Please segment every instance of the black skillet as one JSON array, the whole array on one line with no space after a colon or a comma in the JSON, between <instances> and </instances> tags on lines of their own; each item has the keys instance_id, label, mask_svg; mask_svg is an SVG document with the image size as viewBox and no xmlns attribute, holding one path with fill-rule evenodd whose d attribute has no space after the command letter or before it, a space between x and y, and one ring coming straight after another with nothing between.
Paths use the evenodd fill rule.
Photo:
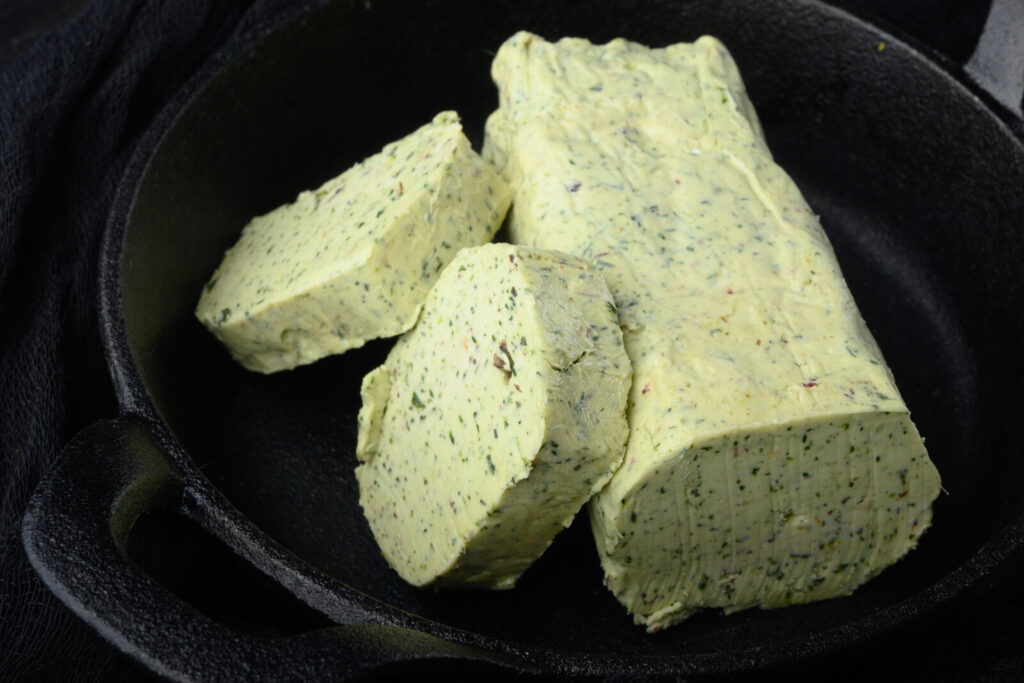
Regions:
<instances>
[{"instance_id":1,"label":"black skillet","mask_svg":"<svg viewBox=\"0 0 1024 683\"><path fill-rule=\"evenodd\" d=\"M1024 69L1024 10L1017 0L997 0L983 39L967 68L948 64L836 9L813 2L762 0L633 3L613 0L571 6L539 0L406 3L360 0L305 10L246 46L218 56L177 97L149 131L128 170L110 222L103 258L102 314L109 364L119 393L122 417L89 427L68 446L60 467L38 490L24 525L25 543L35 568L59 597L107 638L160 674L178 678L342 678L397 663L443 661L547 674L702 673L757 669L839 650L910 622L989 580L1024 544L1024 515L1018 500L1024 481L1021 356L1024 172L1020 103ZM735 54L778 161L793 175L824 222L857 301L883 349L945 482L933 525L916 551L848 598L783 610L701 615L653 637L638 629L602 585L599 564L582 515L511 592L435 592L410 588L385 566L360 512L352 473L359 378L384 357L386 341L274 377L251 374L237 366L190 315L201 286L247 219L293 197L449 107L459 111L476 146L496 97L489 75L490 52L519 27L553 38L574 34L601 42L620 35L654 45L719 35ZM233 628L181 600L127 556L133 528L180 517L192 521L323 617L288 630Z\"/></svg>"}]
</instances>

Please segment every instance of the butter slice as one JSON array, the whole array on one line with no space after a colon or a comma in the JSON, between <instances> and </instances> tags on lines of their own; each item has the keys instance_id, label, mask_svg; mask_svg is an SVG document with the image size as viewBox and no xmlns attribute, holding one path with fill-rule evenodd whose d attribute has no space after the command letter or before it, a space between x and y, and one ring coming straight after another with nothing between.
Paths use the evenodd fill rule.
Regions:
<instances>
[{"instance_id":1,"label":"butter slice","mask_svg":"<svg viewBox=\"0 0 1024 683\"><path fill-rule=\"evenodd\" d=\"M433 121L312 191L301 192L296 201L250 221L205 287L195 314L246 368L266 373L287 369L363 345L368 340L400 334L414 325L424 299L440 272L460 248L489 242L501 224L510 201L509 189L493 168L472 150L455 112L441 112Z\"/></svg>"},{"instance_id":2,"label":"butter slice","mask_svg":"<svg viewBox=\"0 0 1024 683\"><path fill-rule=\"evenodd\" d=\"M735 64L722 44L712 37L655 50L617 38L604 46L569 38L553 44L521 32L502 45L492 66L501 106L488 120L484 154L502 168L515 192L509 232L515 242L571 252L596 264L610 283L634 376L629 402L630 435L624 465L590 504L591 519L607 585L640 623L652 631L674 624L700 608L776 607L844 595L904 555L928 527L940 480L877 346L859 314L822 227L791 179L773 161Z\"/></svg>"},{"instance_id":3,"label":"butter slice","mask_svg":"<svg viewBox=\"0 0 1024 683\"><path fill-rule=\"evenodd\" d=\"M404 580L412 584L509 589L621 463L627 431L625 408L632 373L605 280L583 260L555 252L502 243L462 250L442 274L425 305L417 325L399 339L384 364L364 377L357 447L360 502L384 556Z\"/></svg>"}]
</instances>

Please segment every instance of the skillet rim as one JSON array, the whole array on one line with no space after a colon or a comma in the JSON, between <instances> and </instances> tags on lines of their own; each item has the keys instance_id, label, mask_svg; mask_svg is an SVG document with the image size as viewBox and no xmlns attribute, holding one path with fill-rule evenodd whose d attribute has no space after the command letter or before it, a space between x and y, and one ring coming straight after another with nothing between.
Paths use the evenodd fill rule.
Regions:
<instances>
[{"instance_id":1,"label":"skillet rim","mask_svg":"<svg viewBox=\"0 0 1024 683\"><path fill-rule=\"evenodd\" d=\"M321 9L353 0L311 0L275 15L217 49L169 99L139 137L117 186L102 240L99 269L99 316L104 352L122 416L140 416L172 464L179 469L185 483L185 514L311 607L338 623L380 623L428 633L453 642L513 658L526 671L539 667L563 674L604 674L613 666L648 673L731 673L812 659L838 649L847 650L875 639L940 608L971 589L979 589L996 570L1024 548L1024 505L1020 506L964 563L919 591L857 619L776 645L664 655L616 655L520 646L509 641L456 628L407 611L362 592L318 570L280 544L240 512L199 469L159 413L145 386L129 342L123 304L123 254L138 194L161 147L186 111L201 98L209 85L258 51L271 36L296 27ZM952 90L975 101L979 116L989 116L1024 156L1024 125L968 77L962 66L912 38L853 14L847 7L828 4L820 0L783 0L787 5L807 7L884 38L887 44L904 51Z\"/></svg>"}]
</instances>

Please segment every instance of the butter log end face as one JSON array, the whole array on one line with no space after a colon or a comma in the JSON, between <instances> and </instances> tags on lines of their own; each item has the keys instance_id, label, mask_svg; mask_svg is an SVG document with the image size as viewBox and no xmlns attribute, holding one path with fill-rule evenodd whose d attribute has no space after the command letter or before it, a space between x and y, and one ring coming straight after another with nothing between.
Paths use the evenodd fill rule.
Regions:
<instances>
[{"instance_id":1,"label":"butter log end face","mask_svg":"<svg viewBox=\"0 0 1024 683\"><path fill-rule=\"evenodd\" d=\"M360 414L357 476L364 513L386 559L412 585L506 589L531 565L622 461L627 430L625 408L631 375L606 283L586 263L574 257L523 247L497 244L462 251L448 267L429 296L417 326L399 340L384 365L369 374L363 384L364 409Z\"/></svg>"},{"instance_id":2,"label":"butter log end face","mask_svg":"<svg viewBox=\"0 0 1024 683\"><path fill-rule=\"evenodd\" d=\"M629 490L603 491L591 505L592 520L605 572L605 582L638 622L652 632L673 625L700 609L719 608L729 614L749 607L776 608L847 595L912 550L931 522L931 503L940 491L940 479L907 412L857 412L750 428L741 433L710 435L677 452L647 462ZM651 534L637 533L644 529L658 530Z\"/></svg>"},{"instance_id":3,"label":"butter log end face","mask_svg":"<svg viewBox=\"0 0 1024 683\"><path fill-rule=\"evenodd\" d=\"M301 193L295 202L253 219L205 286L195 316L226 346L234 358L247 368L268 374L362 346L370 339L398 335L414 325L428 290L459 248L488 242L500 226L510 201L510 190L494 169L471 149L455 112L442 112L433 121L312 191Z\"/></svg>"}]
</instances>

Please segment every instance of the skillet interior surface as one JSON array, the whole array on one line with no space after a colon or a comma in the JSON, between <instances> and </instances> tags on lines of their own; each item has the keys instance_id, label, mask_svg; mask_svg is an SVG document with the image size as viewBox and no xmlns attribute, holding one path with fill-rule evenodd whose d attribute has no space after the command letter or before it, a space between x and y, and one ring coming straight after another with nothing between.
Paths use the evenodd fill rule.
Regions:
<instances>
[{"instance_id":1,"label":"skillet interior surface","mask_svg":"<svg viewBox=\"0 0 1024 683\"><path fill-rule=\"evenodd\" d=\"M825 6L791 2L589 3L586 10L535 0L503 3L334 3L279 31L217 74L175 121L140 179L124 241L122 293L126 335L135 366L157 412L203 475L256 525L307 563L359 592L432 621L525 646L557 650L657 656L738 650L799 640L903 604L968 560L999 527L1019 513L1018 492L1024 482L1024 467L1015 451L1021 440L1020 362L1014 340L1021 336L1019 264L1024 262L1015 216L1024 215L1024 153L1002 124L950 76L898 41ZM740 67L776 158L795 179L824 223L858 304L889 362L948 491L936 503L934 524L916 551L847 598L782 610L700 615L653 637L638 629L605 587L584 514L510 592L425 591L407 586L387 567L360 512L354 476L355 421L362 375L383 360L390 343L381 342L286 373L263 377L238 367L191 315L200 289L250 216L269 211L451 107L459 111L475 148L480 149L484 120L498 101L488 73L493 51L517 29L530 29L550 39L576 34L600 43L619 35L657 46L714 33L730 48Z\"/></svg>"}]
</instances>

